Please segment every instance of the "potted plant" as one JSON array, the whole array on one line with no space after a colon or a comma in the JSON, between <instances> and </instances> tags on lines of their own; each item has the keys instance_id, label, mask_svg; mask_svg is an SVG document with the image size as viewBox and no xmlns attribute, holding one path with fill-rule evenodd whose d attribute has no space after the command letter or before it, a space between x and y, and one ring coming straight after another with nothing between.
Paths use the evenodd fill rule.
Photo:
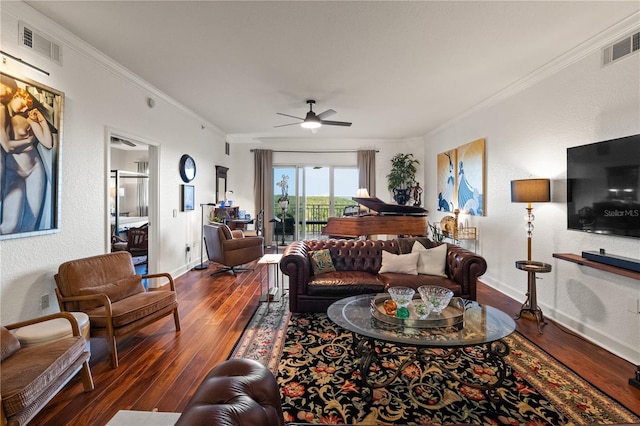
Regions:
<instances>
[{"instance_id":1,"label":"potted plant","mask_svg":"<svg viewBox=\"0 0 640 426\"><path fill-rule=\"evenodd\" d=\"M388 183L388 189L393 192L394 196L393 197L397 203L403 205L407 203L410 197L409 191L415 185L415 175L417 170L416 166L419 162L411 153L407 154L397 153L391 160L391 172L387 175Z\"/></svg>"}]
</instances>

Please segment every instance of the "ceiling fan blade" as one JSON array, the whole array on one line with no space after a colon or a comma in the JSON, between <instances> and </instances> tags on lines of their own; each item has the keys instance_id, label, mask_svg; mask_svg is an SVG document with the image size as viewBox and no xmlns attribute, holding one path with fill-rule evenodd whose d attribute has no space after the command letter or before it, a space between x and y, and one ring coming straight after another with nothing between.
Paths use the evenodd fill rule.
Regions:
<instances>
[{"instance_id":1,"label":"ceiling fan blade","mask_svg":"<svg viewBox=\"0 0 640 426\"><path fill-rule=\"evenodd\" d=\"M300 123L289 123L291 124L287 124L274 126L274 128L289 126L296 125L300 125Z\"/></svg>"},{"instance_id":2,"label":"ceiling fan blade","mask_svg":"<svg viewBox=\"0 0 640 426\"><path fill-rule=\"evenodd\" d=\"M336 111L332 109L329 109L317 115L318 118L322 120L326 118L335 114L336 114Z\"/></svg>"},{"instance_id":3,"label":"ceiling fan blade","mask_svg":"<svg viewBox=\"0 0 640 426\"><path fill-rule=\"evenodd\" d=\"M320 122L324 125L330 125L343 126L347 126L347 127L352 125L352 123L351 122L333 121L323 120Z\"/></svg>"},{"instance_id":4,"label":"ceiling fan blade","mask_svg":"<svg viewBox=\"0 0 640 426\"><path fill-rule=\"evenodd\" d=\"M298 117L287 114L281 113L277 112L279 113L276 113L276 114L289 117L301 120L305 120L302 118Z\"/></svg>"},{"instance_id":5,"label":"ceiling fan blade","mask_svg":"<svg viewBox=\"0 0 640 426\"><path fill-rule=\"evenodd\" d=\"M135 147L138 146L134 143L130 141L116 137L112 137L111 141L113 142L111 143L120 143L131 147Z\"/></svg>"}]
</instances>

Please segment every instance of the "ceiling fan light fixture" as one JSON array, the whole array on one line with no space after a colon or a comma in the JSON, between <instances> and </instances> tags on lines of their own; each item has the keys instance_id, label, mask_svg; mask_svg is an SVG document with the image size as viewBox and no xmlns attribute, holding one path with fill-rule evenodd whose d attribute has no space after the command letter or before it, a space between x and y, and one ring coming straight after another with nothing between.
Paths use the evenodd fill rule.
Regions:
<instances>
[{"instance_id":1,"label":"ceiling fan light fixture","mask_svg":"<svg viewBox=\"0 0 640 426\"><path fill-rule=\"evenodd\" d=\"M320 121L313 120L311 121L304 121L300 124L302 128L309 129L316 129L322 126Z\"/></svg>"}]
</instances>

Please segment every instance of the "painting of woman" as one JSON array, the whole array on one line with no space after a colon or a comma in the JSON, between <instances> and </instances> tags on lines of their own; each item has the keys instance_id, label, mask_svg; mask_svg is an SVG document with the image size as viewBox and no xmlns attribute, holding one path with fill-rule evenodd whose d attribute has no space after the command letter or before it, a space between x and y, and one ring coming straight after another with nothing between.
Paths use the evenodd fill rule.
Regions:
<instances>
[{"instance_id":1,"label":"painting of woman","mask_svg":"<svg viewBox=\"0 0 640 426\"><path fill-rule=\"evenodd\" d=\"M54 166L57 130L49 123L44 114L55 117L55 96L43 96L38 98L52 100L50 106L40 101L36 96L42 93L37 88L26 84L19 84L14 79L2 73L0 84L0 198L0 236L46 230L54 228L54 174L56 170Z\"/></svg>"}]
</instances>

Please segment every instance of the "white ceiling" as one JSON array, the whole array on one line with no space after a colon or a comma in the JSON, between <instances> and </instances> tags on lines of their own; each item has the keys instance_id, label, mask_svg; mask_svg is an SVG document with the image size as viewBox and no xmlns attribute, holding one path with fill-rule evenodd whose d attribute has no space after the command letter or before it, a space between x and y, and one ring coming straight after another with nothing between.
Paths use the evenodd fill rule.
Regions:
<instances>
[{"instance_id":1,"label":"white ceiling","mask_svg":"<svg viewBox=\"0 0 640 426\"><path fill-rule=\"evenodd\" d=\"M237 140L248 138L298 138L311 136L310 131L296 126L273 128L294 121L275 113L280 112L303 118L307 110L306 99L315 99L318 113L330 108L338 112L329 119L354 122L352 127L323 126L313 138L394 139L421 136L493 96L576 46L640 10L640 1L519 1L501 2L479 1L426 1L406 2L384 1L255 1L181 1L26 1L35 8L185 106Z\"/></svg>"}]
</instances>

